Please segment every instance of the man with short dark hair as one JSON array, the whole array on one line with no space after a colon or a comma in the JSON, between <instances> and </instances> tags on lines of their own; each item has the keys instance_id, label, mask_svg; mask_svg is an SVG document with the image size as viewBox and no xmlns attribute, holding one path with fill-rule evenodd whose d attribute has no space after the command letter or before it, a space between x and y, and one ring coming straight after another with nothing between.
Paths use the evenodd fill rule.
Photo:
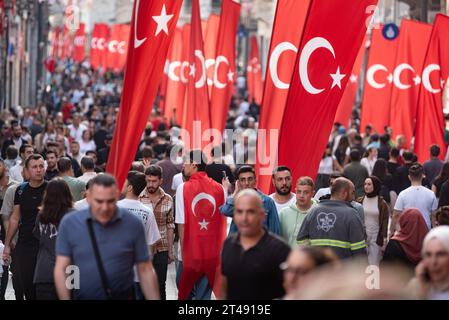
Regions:
<instances>
[{"instance_id":1,"label":"man with short dark hair","mask_svg":"<svg viewBox=\"0 0 449 320\"><path fill-rule=\"evenodd\" d=\"M391 148L390 151L389 155L389 159L387 163L388 173L392 176L396 175L396 171L400 166L399 162L400 152L397 148Z\"/></svg>"},{"instance_id":2,"label":"man with short dark hair","mask_svg":"<svg viewBox=\"0 0 449 320\"><path fill-rule=\"evenodd\" d=\"M439 175L443 166L444 162L442 161L438 158L440 154L441 151L439 146L437 145L432 145L430 148L430 160L426 161L423 165L424 171L424 175L426 178L427 184L426 186L430 189L434 179Z\"/></svg>"},{"instance_id":3,"label":"man with short dark hair","mask_svg":"<svg viewBox=\"0 0 449 320\"><path fill-rule=\"evenodd\" d=\"M438 202L436 198L435 193L428 189L422 185L423 175L423 168L421 164L417 163L411 166L409 170L409 178L411 182L411 186L400 193L395 204L390 229L390 234L393 235L400 216L404 210L411 208L415 208L419 210L425 221L429 230L430 230L434 221L434 213L438 206Z\"/></svg>"},{"instance_id":4,"label":"man with short dark hair","mask_svg":"<svg viewBox=\"0 0 449 320\"><path fill-rule=\"evenodd\" d=\"M133 266L136 265L141 288L146 299L158 299L159 295L157 285L157 281L151 260L151 256L148 250L144 227L140 219L126 210L116 206L118 194L117 184L114 177L108 174L101 174L92 179L87 196L90 208L65 215L60 224L56 244L56 261L54 271L55 284L59 298L64 301L71 298L70 289L66 286L68 274L66 272L68 266L77 265L79 272L79 289L73 290L73 298L79 300L94 300L117 299L126 300L132 298L134 285L133 276ZM98 261L95 252L94 247L98 247ZM101 277L101 269L105 271Z\"/></svg>"},{"instance_id":5,"label":"man with short dark hair","mask_svg":"<svg viewBox=\"0 0 449 320\"><path fill-rule=\"evenodd\" d=\"M174 163L176 160L176 155L173 155L173 159L171 159L171 151L176 147L172 145L168 145L165 152L165 157L161 160L155 164L162 168L163 177L163 182L161 188L172 197L175 195L175 190L171 189L173 178L176 174L180 173L183 165Z\"/></svg>"},{"instance_id":6,"label":"man with short dark hair","mask_svg":"<svg viewBox=\"0 0 449 320\"><path fill-rule=\"evenodd\" d=\"M414 154L413 153L408 151L404 151L403 154L404 164L399 167L396 171L393 176L393 188L395 192L399 195L400 192L410 187L411 183L409 177L409 170L413 163Z\"/></svg>"},{"instance_id":7,"label":"man with short dark hair","mask_svg":"<svg viewBox=\"0 0 449 320\"><path fill-rule=\"evenodd\" d=\"M78 201L84 198L84 194L86 190L86 184L73 177L74 175L73 173L72 162L69 158L63 157L58 160L57 166L58 166L59 175L68 185L74 201Z\"/></svg>"},{"instance_id":8,"label":"man with short dark hair","mask_svg":"<svg viewBox=\"0 0 449 320\"><path fill-rule=\"evenodd\" d=\"M22 138L22 132L23 134L22 128L20 124L16 122L12 125L12 129L13 135L9 140L4 141L2 148L2 158L6 159L6 151L9 146L14 145L18 151L20 149L22 145L29 144L26 140Z\"/></svg>"},{"instance_id":9,"label":"man with short dark hair","mask_svg":"<svg viewBox=\"0 0 449 320\"><path fill-rule=\"evenodd\" d=\"M57 168L57 162L58 160L56 152L55 152L51 150L46 152L46 156L47 168L45 175L45 179L46 181L50 181L51 180L59 175L59 172Z\"/></svg>"},{"instance_id":10,"label":"man with short dark hair","mask_svg":"<svg viewBox=\"0 0 449 320\"><path fill-rule=\"evenodd\" d=\"M275 188L275 192L268 196L275 202L278 215L282 209L290 206L296 202L295 194L291 192L292 186L292 176L290 168L283 166L279 166L273 171L272 178L272 182Z\"/></svg>"},{"instance_id":11,"label":"man with short dark hair","mask_svg":"<svg viewBox=\"0 0 449 320\"><path fill-rule=\"evenodd\" d=\"M245 165L239 168L236 175L237 180L235 190L233 194L227 198L225 204L220 207L220 212L227 217L233 217L234 207L234 198L241 190L248 189L252 189L257 191L261 198L267 215L264 223L269 231L280 236L280 227L279 216L274 201L269 197L256 188L257 184L256 175L254 169L250 166ZM230 234L238 231L235 225L232 221L229 231ZM225 189L229 190L230 184L227 180L225 183Z\"/></svg>"},{"instance_id":12,"label":"man with short dark hair","mask_svg":"<svg viewBox=\"0 0 449 320\"><path fill-rule=\"evenodd\" d=\"M10 258L11 242L18 230L18 240L15 249L15 255L17 266L26 300L35 300L35 290L33 282L34 275L34 271L36 264L37 255L39 248L39 242L33 233L37 217L47 185L47 183L44 179L45 170L44 167L44 160L42 156L34 153L27 158L24 165L29 177L29 181L18 186L14 197L14 210L9 220L9 225L5 241L5 246L2 258L8 262Z\"/></svg>"},{"instance_id":13,"label":"man with short dark hair","mask_svg":"<svg viewBox=\"0 0 449 320\"><path fill-rule=\"evenodd\" d=\"M82 159L84 155L81 153L80 152L80 145L78 141L74 140L73 140L70 145L70 154L71 158L77 161L78 165L82 164L81 163L81 159Z\"/></svg>"},{"instance_id":14,"label":"man with short dark hair","mask_svg":"<svg viewBox=\"0 0 449 320\"><path fill-rule=\"evenodd\" d=\"M436 219L436 225L439 226L445 225L449 225L449 206L445 206L441 207L437 210L435 215Z\"/></svg>"},{"instance_id":15,"label":"man with short dark hair","mask_svg":"<svg viewBox=\"0 0 449 320\"><path fill-rule=\"evenodd\" d=\"M208 176L218 183L222 183L224 177L228 177L231 184L235 182L231 169L228 165L224 163L223 151L221 146L217 146L211 149L211 154L212 160L206 167L206 172Z\"/></svg>"},{"instance_id":16,"label":"man with short dark hair","mask_svg":"<svg viewBox=\"0 0 449 320\"><path fill-rule=\"evenodd\" d=\"M178 226L179 240L181 251L179 255L178 274L180 274L178 299L183 300L187 299L206 300L210 299L219 266L221 247L225 237L226 221L219 213L219 208L224 202L226 194L224 187L208 177L205 171L207 159L201 150L192 150L188 154L183 167L184 174L188 177L188 181L180 185L176 192L176 215L175 222Z\"/></svg>"},{"instance_id":17,"label":"man with short dark hair","mask_svg":"<svg viewBox=\"0 0 449 320\"><path fill-rule=\"evenodd\" d=\"M290 249L286 243L268 231L264 226L265 212L261 198L257 191L252 189L244 189L235 197L234 220L239 231L227 238L223 246L222 255L222 298L230 300L270 300L282 297L285 293L282 284L283 277L280 265L287 259Z\"/></svg>"},{"instance_id":18,"label":"man with short dark hair","mask_svg":"<svg viewBox=\"0 0 449 320\"><path fill-rule=\"evenodd\" d=\"M297 238L299 246L308 244L312 246L329 247L341 258L349 258L359 254L367 257L366 249L365 232L361 220L357 217L357 213L350 203L354 196L355 188L352 182L344 177L336 179L331 188L331 199L322 201L316 206L311 209L307 215L302 225Z\"/></svg>"},{"instance_id":19,"label":"man with short dark hair","mask_svg":"<svg viewBox=\"0 0 449 320\"><path fill-rule=\"evenodd\" d=\"M356 197L360 197L364 195L364 185L365 179L369 176L368 171L360 162L361 156L358 150L351 150L350 155L351 163L345 166L343 176L352 181L355 187Z\"/></svg>"},{"instance_id":20,"label":"man with short dark hair","mask_svg":"<svg viewBox=\"0 0 449 320\"><path fill-rule=\"evenodd\" d=\"M153 264L158 278L161 301L166 299L166 281L168 264L174 261L173 250L174 232L175 226L174 221L173 200L171 196L165 192L161 187L163 183L163 175L162 168L156 165L151 165L145 170L146 186L139 196L139 201L148 207L152 209L158 226L161 239L154 247L154 251Z\"/></svg>"},{"instance_id":21,"label":"man with short dark hair","mask_svg":"<svg viewBox=\"0 0 449 320\"><path fill-rule=\"evenodd\" d=\"M122 194L125 198L117 202L117 206L125 209L139 218L143 222L145 229L145 233L149 250L149 252L154 252L152 248L161 238L155 218L152 209L142 204L138 199L139 196L146 186L145 174L137 171L130 171L128 175L122 190ZM137 275L135 271L134 282L135 280L136 300L144 300L144 299Z\"/></svg>"},{"instance_id":22,"label":"man with short dark hair","mask_svg":"<svg viewBox=\"0 0 449 320\"><path fill-rule=\"evenodd\" d=\"M342 177L342 174L338 172L334 172L330 175L329 180L329 187L325 188L322 188L317 191L314 196L314 199L319 201L325 198L328 199L330 199L331 189L331 187L334 181L339 178Z\"/></svg>"},{"instance_id":23,"label":"man with short dark hair","mask_svg":"<svg viewBox=\"0 0 449 320\"><path fill-rule=\"evenodd\" d=\"M89 156L84 156L81 160L81 168L83 175L77 178L80 182L81 181L87 185L88 182L98 174L94 172L95 166L94 159Z\"/></svg>"},{"instance_id":24,"label":"man with short dark hair","mask_svg":"<svg viewBox=\"0 0 449 320\"><path fill-rule=\"evenodd\" d=\"M22 144L22 145L19 150L21 161L13 167L9 171L11 179L20 183L24 182L23 181L22 170L23 170L26 159L34 153L34 149L31 145L27 144Z\"/></svg>"}]
</instances>

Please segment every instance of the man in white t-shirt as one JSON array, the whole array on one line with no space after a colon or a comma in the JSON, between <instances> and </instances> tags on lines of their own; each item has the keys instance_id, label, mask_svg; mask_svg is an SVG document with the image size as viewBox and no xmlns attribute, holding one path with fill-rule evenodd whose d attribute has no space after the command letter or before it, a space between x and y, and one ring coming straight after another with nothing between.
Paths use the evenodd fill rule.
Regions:
<instances>
[{"instance_id":1,"label":"man in white t-shirt","mask_svg":"<svg viewBox=\"0 0 449 320\"><path fill-rule=\"evenodd\" d=\"M152 209L142 204L138 199L138 197L146 187L146 183L145 174L135 171L129 171L127 178L122 190L122 193L126 198L117 202L118 207L126 209L131 213L141 218L145 228L146 238L150 253L152 251L151 247L155 245L161 238L157 224ZM135 272L135 278L136 300L144 300L144 298L138 282L137 272Z\"/></svg>"},{"instance_id":2,"label":"man in white t-shirt","mask_svg":"<svg viewBox=\"0 0 449 320\"><path fill-rule=\"evenodd\" d=\"M400 215L403 211L409 208L417 208L421 213L429 229L431 229L434 218L434 214L438 206L438 202L433 192L422 185L423 173L423 168L421 164L413 164L409 170L409 178L411 182L411 186L400 193L397 199L394 209L390 230L390 234L393 235Z\"/></svg>"},{"instance_id":3,"label":"man in white t-shirt","mask_svg":"<svg viewBox=\"0 0 449 320\"><path fill-rule=\"evenodd\" d=\"M296 195L291 192L292 186L292 178L291 171L288 167L284 166L278 166L273 172L272 178L272 182L275 188L276 192L269 195L269 196L275 203L278 215L282 209L296 203Z\"/></svg>"}]
</instances>

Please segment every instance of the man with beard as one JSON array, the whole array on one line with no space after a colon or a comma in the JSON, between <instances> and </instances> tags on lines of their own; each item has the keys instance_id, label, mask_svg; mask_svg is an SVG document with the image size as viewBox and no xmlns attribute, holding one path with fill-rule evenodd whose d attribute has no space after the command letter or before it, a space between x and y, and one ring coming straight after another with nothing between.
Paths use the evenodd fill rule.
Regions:
<instances>
[{"instance_id":1,"label":"man with beard","mask_svg":"<svg viewBox=\"0 0 449 320\"><path fill-rule=\"evenodd\" d=\"M150 165L145 171L146 181L147 185L139 197L139 201L152 209L158 226L161 239L156 245L155 243L154 252L153 263L158 279L161 300L166 300L166 294L165 285L166 281L168 264L174 261L173 254L173 250L174 230L175 226L174 222L173 203L173 199L169 194L165 193L161 186L163 183L163 173L162 168L156 165Z\"/></svg>"},{"instance_id":2,"label":"man with beard","mask_svg":"<svg viewBox=\"0 0 449 320\"><path fill-rule=\"evenodd\" d=\"M291 171L288 167L284 166L279 166L273 171L272 178L272 182L275 188L276 192L268 196L275 202L278 215L282 209L288 207L293 204L295 204L296 199L295 194L291 192L292 186L292 178Z\"/></svg>"},{"instance_id":3,"label":"man with beard","mask_svg":"<svg viewBox=\"0 0 449 320\"><path fill-rule=\"evenodd\" d=\"M57 167L57 163L58 159L57 154L53 151L47 151L46 156L47 165L47 169L45 175L45 181L49 181L58 176L59 172Z\"/></svg>"}]
</instances>

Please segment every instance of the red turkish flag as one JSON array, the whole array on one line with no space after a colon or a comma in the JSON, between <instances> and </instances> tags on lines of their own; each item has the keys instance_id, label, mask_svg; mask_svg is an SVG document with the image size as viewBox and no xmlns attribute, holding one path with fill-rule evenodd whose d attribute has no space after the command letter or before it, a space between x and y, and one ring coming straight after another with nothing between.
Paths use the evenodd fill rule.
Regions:
<instances>
[{"instance_id":1,"label":"red turkish flag","mask_svg":"<svg viewBox=\"0 0 449 320\"><path fill-rule=\"evenodd\" d=\"M107 64L106 62L108 45L107 41L109 38L109 26L106 24L95 24L92 32L91 45L90 58L91 62L91 66L95 69L99 69L100 67L105 71Z\"/></svg>"},{"instance_id":2,"label":"red turkish flag","mask_svg":"<svg viewBox=\"0 0 449 320\"><path fill-rule=\"evenodd\" d=\"M85 58L85 45L86 39L85 28L85 24L81 23L78 30L76 31L74 39L74 44L73 57L74 61L78 62L82 62Z\"/></svg>"},{"instance_id":3,"label":"red turkish flag","mask_svg":"<svg viewBox=\"0 0 449 320\"><path fill-rule=\"evenodd\" d=\"M122 98L107 168L107 172L112 173L116 177L120 189L125 180L139 144L143 132L150 114L160 81L172 36L173 36L182 3L181 0L164 1L154 0L143 1L137 0L134 4L133 16L131 22L130 40L122 94Z\"/></svg>"},{"instance_id":4,"label":"red turkish flag","mask_svg":"<svg viewBox=\"0 0 449 320\"><path fill-rule=\"evenodd\" d=\"M366 50L366 36L363 41L355 62L354 66L344 93L337 109L337 112L334 121L334 123L338 122L348 128L350 123L350 119L353 109L357 92L359 81L360 74L365 56Z\"/></svg>"},{"instance_id":5,"label":"red turkish flag","mask_svg":"<svg viewBox=\"0 0 449 320\"><path fill-rule=\"evenodd\" d=\"M184 236L182 244L183 269L181 275L179 286L178 299L183 300L187 299L195 283L200 279L203 274L207 277L210 287L215 289L215 295L219 295L219 284L215 281L220 279L221 251L224 240L226 236L226 219L220 214L219 207L223 205L225 200L224 191L222 186L210 178L202 171L191 176L188 182L183 185L184 207L184 216L185 220L184 231Z\"/></svg>"},{"instance_id":6,"label":"red turkish flag","mask_svg":"<svg viewBox=\"0 0 449 320\"><path fill-rule=\"evenodd\" d=\"M182 62L180 70L180 79L184 86L181 86L181 90L178 91L179 110L176 110L176 116L178 120L178 123L182 126L185 122L187 110L187 86L189 73L190 69L189 62L189 53L190 55L189 49L190 49L188 45L183 45L182 56ZM190 36L191 28L190 24L186 24L183 28L183 33L182 35L184 44L190 43Z\"/></svg>"},{"instance_id":7,"label":"red turkish flag","mask_svg":"<svg viewBox=\"0 0 449 320\"><path fill-rule=\"evenodd\" d=\"M250 52L247 70L248 91L249 95L249 102L252 103L253 101L260 106L262 102L263 89L262 72L262 67L260 59L257 37L253 35L250 39Z\"/></svg>"},{"instance_id":8,"label":"red turkish flag","mask_svg":"<svg viewBox=\"0 0 449 320\"><path fill-rule=\"evenodd\" d=\"M377 4L377 0L360 0L356 2L344 0L329 0L325 1L314 0L310 7L288 97L280 132L279 143L279 163L287 166L292 169L293 181L302 176L315 178L321 158L329 137L337 109L349 78L362 42L367 30L367 21L369 16L368 7Z\"/></svg>"},{"instance_id":9,"label":"red turkish flag","mask_svg":"<svg viewBox=\"0 0 449 320\"><path fill-rule=\"evenodd\" d=\"M399 135L405 135L406 139L406 143L405 148L409 149L412 139L415 125L416 111L419 91L419 87L423 70L423 65L432 30L432 25L410 20L402 20L401 29L401 36L398 44L395 68L393 75L393 83L390 106L390 125L393 130L393 138Z\"/></svg>"},{"instance_id":10,"label":"red turkish flag","mask_svg":"<svg viewBox=\"0 0 449 320\"><path fill-rule=\"evenodd\" d=\"M303 33L305 20L307 15L311 0L307 1L289 0L279 0L277 3L276 13L274 21L265 82L264 92L259 124L260 133L258 137L256 171L258 175L258 188L265 193L269 193L271 182L271 174L274 168L277 164L269 160L273 156L277 156L278 135L281 124L290 84L293 75L297 52L301 39Z\"/></svg>"},{"instance_id":11,"label":"red turkish flag","mask_svg":"<svg viewBox=\"0 0 449 320\"><path fill-rule=\"evenodd\" d=\"M395 40L388 40L383 37L382 33L383 25L378 29L372 29L371 46L369 53L369 57L366 72L366 77L362 102L361 113L361 132L365 129L366 125L373 125L373 130L381 134L384 132L384 127L390 124L390 103L393 79L393 73L395 68L397 47L401 34Z\"/></svg>"},{"instance_id":12,"label":"red turkish flag","mask_svg":"<svg viewBox=\"0 0 449 320\"><path fill-rule=\"evenodd\" d=\"M231 0L223 0L222 7L219 30L217 41L216 56L214 76L214 84L212 89L211 102L211 123L212 127L222 133L224 129L228 113L230 103L233 91L233 85L235 78L236 37L240 13L241 5Z\"/></svg>"},{"instance_id":13,"label":"red turkish flag","mask_svg":"<svg viewBox=\"0 0 449 320\"><path fill-rule=\"evenodd\" d=\"M211 14L208 19L206 29L205 41L204 46L205 56L206 60L205 63L207 71L207 80L209 99L211 99L212 89L214 76L215 66L215 58L216 50L219 28L220 20L220 16L216 14Z\"/></svg>"},{"instance_id":14,"label":"red turkish flag","mask_svg":"<svg viewBox=\"0 0 449 320\"><path fill-rule=\"evenodd\" d=\"M180 124L178 111L181 110L184 102L184 96L186 84L181 81L181 69L183 61L183 29L177 28L173 37L174 38L171 44L166 77L167 81L165 93L164 110L164 116L171 121L174 117L174 112L176 109L176 117L175 121Z\"/></svg>"},{"instance_id":15,"label":"red turkish flag","mask_svg":"<svg viewBox=\"0 0 449 320\"><path fill-rule=\"evenodd\" d=\"M130 26L126 24L117 24L112 26L111 30L111 34L109 40L107 48L107 68L108 68L116 72L123 70L126 62L126 58L129 36L130 30Z\"/></svg>"},{"instance_id":16,"label":"red turkish flag","mask_svg":"<svg viewBox=\"0 0 449 320\"><path fill-rule=\"evenodd\" d=\"M443 112L443 103L442 92L449 75L449 66L446 62L449 52L449 40L447 36L449 28L449 16L438 14L435 20L424 64L418 102L415 135L414 151L417 155L420 162L424 162L430 159L429 149L431 145L435 144L439 145L441 149L440 158L443 159L446 154L446 146L444 142L444 136L445 122Z\"/></svg>"},{"instance_id":17,"label":"red turkish flag","mask_svg":"<svg viewBox=\"0 0 449 320\"><path fill-rule=\"evenodd\" d=\"M5 4L4 0L0 0L0 36L2 36L4 30L5 18Z\"/></svg>"},{"instance_id":18,"label":"red turkish flag","mask_svg":"<svg viewBox=\"0 0 449 320\"><path fill-rule=\"evenodd\" d=\"M207 78L201 25L199 4L199 0L192 0L191 28L189 60L190 70L188 79L189 79L187 90L187 115L184 120L183 127L186 131L190 135L188 139L182 139L187 144L185 149L198 149L202 147L202 142L201 140L203 131L210 129L210 119L209 100L207 88Z\"/></svg>"},{"instance_id":19,"label":"red turkish flag","mask_svg":"<svg viewBox=\"0 0 449 320\"><path fill-rule=\"evenodd\" d=\"M60 40L61 33L61 29L58 27L56 27L53 31L52 50L52 57L56 59L59 58Z\"/></svg>"}]
</instances>

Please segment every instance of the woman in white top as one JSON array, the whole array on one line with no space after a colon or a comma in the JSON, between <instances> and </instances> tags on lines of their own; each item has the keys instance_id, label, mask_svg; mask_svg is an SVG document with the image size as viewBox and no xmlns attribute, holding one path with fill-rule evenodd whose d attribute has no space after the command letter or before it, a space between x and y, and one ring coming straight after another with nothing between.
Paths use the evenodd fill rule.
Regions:
<instances>
[{"instance_id":1,"label":"woman in white top","mask_svg":"<svg viewBox=\"0 0 449 320\"><path fill-rule=\"evenodd\" d=\"M329 186L329 179L331 174L336 171L341 173L343 170L336 158L332 153L332 148L330 144L328 144L322 158L320 162L318 173L316 181L316 190L319 190L320 188L324 188Z\"/></svg>"},{"instance_id":2,"label":"woman in white top","mask_svg":"<svg viewBox=\"0 0 449 320\"><path fill-rule=\"evenodd\" d=\"M424 238L422 250L422 260L416 268L415 271L416 276L411 282L412 289L414 289L417 296L422 299L437 300L449 300L449 226L440 226L431 230Z\"/></svg>"},{"instance_id":3,"label":"woman in white top","mask_svg":"<svg viewBox=\"0 0 449 320\"><path fill-rule=\"evenodd\" d=\"M84 130L82 134L82 139L83 140L79 141L80 148L80 152L81 154L85 154L88 151L95 151L96 149L96 145L91 136L89 129L85 130Z\"/></svg>"},{"instance_id":4,"label":"woman in white top","mask_svg":"<svg viewBox=\"0 0 449 320\"><path fill-rule=\"evenodd\" d=\"M378 266L381 260L383 252L386 246L387 238L389 211L387 204L379 194L381 187L381 182L377 177L371 176L365 180L364 186L365 196L356 200L363 205L364 213L364 224L366 229L368 258L369 264Z\"/></svg>"},{"instance_id":5,"label":"woman in white top","mask_svg":"<svg viewBox=\"0 0 449 320\"><path fill-rule=\"evenodd\" d=\"M361 165L365 166L367 168L369 176L370 175L372 175L372 172L375 164L377 160L378 153L378 149L374 147L370 147L367 151L367 156L362 159L361 161Z\"/></svg>"}]
</instances>

